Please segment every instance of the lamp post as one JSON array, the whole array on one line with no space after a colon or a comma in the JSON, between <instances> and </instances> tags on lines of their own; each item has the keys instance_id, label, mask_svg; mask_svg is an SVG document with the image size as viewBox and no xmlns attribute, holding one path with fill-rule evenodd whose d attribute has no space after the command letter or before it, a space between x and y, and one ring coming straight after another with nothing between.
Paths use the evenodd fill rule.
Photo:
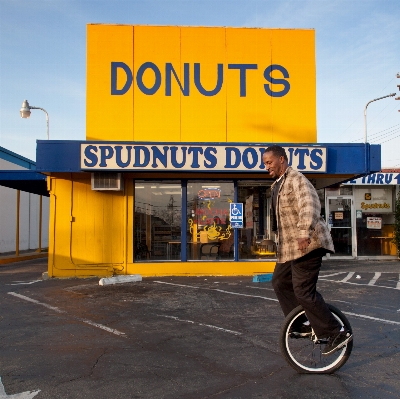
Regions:
<instances>
[{"instance_id":1,"label":"lamp post","mask_svg":"<svg viewBox=\"0 0 400 399\"><path fill-rule=\"evenodd\" d=\"M49 118L48 114L46 110L40 107L32 106L30 106L27 100L24 100L21 107L20 112L21 118L29 118L31 114L31 109L39 109L46 113L47 132L47 138L49 141Z\"/></svg>"},{"instance_id":2,"label":"lamp post","mask_svg":"<svg viewBox=\"0 0 400 399\"><path fill-rule=\"evenodd\" d=\"M395 93L394 93L378 98L372 100L367 103L364 109L364 139L365 145L367 142L367 108L370 103L389 97L391 97L395 96Z\"/></svg>"}]
</instances>

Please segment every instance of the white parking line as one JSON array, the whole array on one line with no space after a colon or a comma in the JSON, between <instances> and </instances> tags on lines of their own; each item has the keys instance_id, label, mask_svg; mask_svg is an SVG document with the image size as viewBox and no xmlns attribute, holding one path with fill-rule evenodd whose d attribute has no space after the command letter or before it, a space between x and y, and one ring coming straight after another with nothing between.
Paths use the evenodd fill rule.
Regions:
<instances>
[{"instance_id":1,"label":"white parking line","mask_svg":"<svg viewBox=\"0 0 400 399\"><path fill-rule=\"evenodd\" d=\"M8 285L28 285L33 284L38 282L42 282L44 280L35 280L33 281L15 281L14 283L10 284L5 284Z\"/></svg>"},{"instance_id":2,"label":"white parking line","mask_svg":"<svg viewBox=\"0 0 400 399\"><path fill-rule=\"evenodd\" d=\"M257 286L258 287L254 286L246 286L246 288L249 288L263 290L274 291L274 289L272 288L259 287Z\"/></svg>"},{"instance_id":3,"label":"white parking line","mask_svg":"<svg viewBox=\"0 0 400 399\"><path fill-rule=\"evenodd\" d=\"M101 329L114 334L122 337L126 337L125 333L119 331L115 329L110 328L101 324L85 319L69 315L67 316L71 317L76 320L80 321L84 323ZM58 313L61 313L66 314L68 313L56 307L47 304L28 297L14 292L9 292L7 293L13 296L24 300L30 302L43 306Z\"/></svg>"},{"instance_id":4,"label":"white parking line","mask_svg":"<svg viewBox=\"0 0 400 399\"><path fill-rule=\"evenodd\" d=\"M266 297L254 295L245 294L229 291L218 289L214 289L202 287L186 285L170 283L166 282L158 281L154 281L155 283L173 285L177 286L190 288L201 289L211 291L215 291L234 295L250 297L258 298L273 301L278 302L278 300L273 298Z\"/></svg>"},{"instance_id":5,"label":"white parking line","mask_svg":"<svg viewBox=\"0 0 400 399\"><path fill-rule=\"evenodd\" d=\"M236 335L242 335L242 333L235 331L226 329L212 325L196 322L189 320L181 319L177 317L173 316L161 315L157 315L157 316L171 319L182 322L191 323L189 324L194 324L211 328L221 331L229 333Z\"/></svg>"},{"instance_id":6,"label":"white parking line","mask_svg":"<svg viewBox=\"0 0 400 399\"><path fill-rule=\"evenodd\" d=\"M327 274L329 275L324 275L320 274L320 278L332 277L338 275L346 273L347 272L336 272L338 273Z\"/></svg>"},{"instance_id":7,"label":"white parking line","mask_svg":"<svg viewBox=\"0 0 400 399\"><path fill-rule=\"evenodd\" d=\"M31 391L27 391L15 394L7 395L5 391L5 389L0 376L0 399L7 399L5 398L14 399L31 399L37 395L40 391L41 390Z\"/></svg>"},{"instance_id":8,"label":"white parking line","mask_svg":"<svg viewBox=\"0 0 400 399\"><path fill-rule=\"evenodd\" d=\"M153 281L156 283L169 285L185 287L196 289L202 288L200 287L187 285L181 284L172 283L160 281Z\"/></svg>"},{"instance_id":9,"label":"white parking line","mask_svg":"<svg viewBox=\"0 0 400 399\"><path fill-rule=\"evenodd\" d=\"M165 283L165 284L173 285L191 288L198 288L211 291L215 291L223 293L238 295L242 296L251 297L269 300L277 302L279 301L276 299L265 297L255 295L251 295L238 293L218 289L214 289L185 285L170 283ZM345 314L352 316L370 320L396 325L400 325L400 322L385 319L377 318L371 316L342 311ZM157 283L164 284L162 281L153 281ZM347 284L364 285L368 284L361 284L349 283ZM340 282L342 281L330 280L325 280L328 281Z\"/></svg>"},{"instance_id":10,"label":"white parking line","mask_svg":"<svg viewBox=\"0 0 400 399\"><path fill-rule=\"evenodd\" d=\"M400 289L400 273L399 275L399 280L396 287L398 289Z\"/></svg>"},{"instance_id":11,"label":"white parking line","mask_svg":"<svg viewBox=\"0 0 400 399\"><path fill-rule=\"evenodd\" d=\"M355 273L356 272L349 272L347 276L342 280L340 281L344 283L345 282L346 282L352 278Z\"/></svg>"},{"instance_id":12,"label":"white parking line","mask_svg":"<svg viewBox=\"0 0 400 399\"><path fill-rule=\"evenodd\" d=\"M371 316L359 314L348 312L342 311L344 314L352 316L361 318L375 321L382 322L395 325L400 325L400 322L388 320L386 319L376 318Z\"/></svg>"},{"instance_id":13,"label":"white parking line","mask_svg":"<svg viewBox=\"0 0 400 399\"><path fill-rule=\"evenodd\" d=\"M370 286L372 285L361 283L356 283L347 281L339 280L322 279L318 279L324 282L344 283L347 284L361 286ZM378 288L392 289L396 290L400 290L400 285L397 285L397 287L392 287L381 285L373 285L373 287Z\"/></svg>"},{"instance_id":14,"label":"white parking line","mask_svg":"<svg viewBox=\"0 0 400 399\"><path fill-rule=\"evenodd\" d=\"M65 312L56 307L54 307L45 303L42 303L36 300L20 294L13 292L8 292L8 294L33 303L41 305L47 308L57 312L60 313L65 313Z\"/></svg>"},{"instance_id":15,"label":"white parking line","mask_svg":"<svg viewBox=\"0 0 400 399\"><path fill-rule=\"evenodd\" d=\"M213 289L213 291L216 291L229 294L242 296L249 297L258 298L272 301L277 302L278 302L278 300L273 298L266 297L254 295L245 294L228 291L219 289Z\"/></svg>"},{"instance_id":16,"label":"white parking line","mask_svg":"<svg viewBox=\"0 0 400 399\"><path fill-rule=\"evenodd\" d=\"M375 285L376 281L378 280L381 275L381 273L379 272L375 272L374 277L369 281L368 285Z\"/></svg>"}]
</instances>

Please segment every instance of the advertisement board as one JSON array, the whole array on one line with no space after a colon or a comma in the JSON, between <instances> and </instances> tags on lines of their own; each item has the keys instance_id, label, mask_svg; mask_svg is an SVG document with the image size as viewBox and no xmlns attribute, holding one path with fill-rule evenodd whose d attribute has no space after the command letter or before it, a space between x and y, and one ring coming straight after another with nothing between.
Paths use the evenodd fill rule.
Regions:
<instances>
[{"instance_id":1,"label":"advertisement board","mask_svg":"<svg viewBox=\"0 0 400 399\"><path fill-rule=\"evenodd\" d=\"M279 29L204 27L107 25L90 23L87 27L87 140L150 141L202 142L268 142L311 143L316 142L316 83L315 60L315 31L311 29Z\"/></svg>"},{"instance_id":2,"label":"advertisement board","mask_svg":"<svg viewBox=\"0 0 400 399\"><path fill-rule=\"evenodd\" d=\"M354 191L354 197L355 205L356 209L360 209L364 213L393 213L393 192L391 187L387 188L375 188L371 189L363 188L359 188Z\"/></svg>"}]
</instances>

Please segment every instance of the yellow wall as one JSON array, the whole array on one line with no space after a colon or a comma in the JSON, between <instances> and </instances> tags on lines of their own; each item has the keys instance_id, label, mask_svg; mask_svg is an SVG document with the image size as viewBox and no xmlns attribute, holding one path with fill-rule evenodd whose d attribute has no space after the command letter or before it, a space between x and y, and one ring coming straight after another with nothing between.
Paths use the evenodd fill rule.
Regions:
<instances>
[{"instance_id":1,"label":"yellow wall","mask_svg":"<svg viewBox=\"0 0 400 399\"><path fill-rule=\"evenodd\" d=\"M90 175L60 175L49 178L50 198L50 224L48 269L49 277L70 277L109 276L113 274L140 274L144 276L169 275L248 275L271 272L275 266L275 262L180 262L134 263L133 244L134 211L133 194L133 179L125 180L124 192L117 192L95 191L91 190Z\"/></svg>"},{"instance_id":2,"label":"yellow wall","mask_svg":"<svg viewBox=\"0 0 400 399\"><path fill-rule=\"evenodd\" d=\"M87 42L92 44L87 46L87 112L86 116L87 130L86 135L87 139L128 140L132 140L133 124L133 95L132 90L123 96L110 96L110 60L121 59L132 68L133 66L133 26L114 26L112 30L104 29L102 25L89 25L87 32ZM107 97L106 104L104 102Z\"/></svg>"},{"instance_id":3,"label":"yellow wall","mask_svg":"<svg viewBox=\"0 0 400 399\"><path fill-rule=\"evenodd\" d=\"M126 257L124 244L125 240L124 230L126 226L125 198L122 192L91 191L90 176L86 179L70 177L70 179L61 177L51 178L50 185L50 232L49 255L49 276L62 277L96 275L109 275L118 270L126 270L125 261Z\"/></svg>"},{"instance_id":4,"label":"yellow wall","mask_svg":"<svg viewBox=\"0 0 400 399\"><path fill-rule=\"evenodd\" d=\"M282 29L134 26L110 25L87 25L87 140L207 142L316 142L315 30ZM132 83L123 95L111 95L111 62L123 62L132 73ZM136 79L142 65L149 61L158 68L161 80L158 90L151 94L146 94L140 89ZM264 70L271 65L280 65L287 70L289 77L284 79L282 71L276 70L270 73L273 78L286 80L290 85L290 90L281 97L267 95L265 87L266 83L273 92L279 92L285 87L281 84L272 84L265 79ZM189 63L189 94L184 96L175 78L171 75L171 95L166 94L166 63L171 63L183 87L184 85L184 65ZM223 64L223 83L218 93L208 96L200 93L195 84L194 73L195 63L200 64L200 84L209 91L215 88L217 81L217 64ZM241 94L239 69L228 69L231 64L250 64L258 68L246 70L246 93ZM148 68L139 76L145 88L152 88L156 82L155 72ZM116 90L122 90L126 81L126 73L118 67Z\"/></svg>"}]
</instances>

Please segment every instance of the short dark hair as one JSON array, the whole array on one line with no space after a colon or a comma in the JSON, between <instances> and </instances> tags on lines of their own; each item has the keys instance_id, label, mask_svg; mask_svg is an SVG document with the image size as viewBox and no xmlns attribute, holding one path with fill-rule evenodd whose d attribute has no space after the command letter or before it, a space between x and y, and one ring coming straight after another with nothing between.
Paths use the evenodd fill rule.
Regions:
<instances>
[{"instance_id":1,"label":"short dark hair","mask_svg":"<svg viewBox=\"0 0 400 399\"><path fill-rule=\"evenodd\" d=\"M274 145L267 147L264 153L271 152L272 152L274 156L281 157L281 156L284 157L285 161L289 162L288 161L288 158L286 152L284 148L278 145Z\"/></svg>"}]
</instances>

